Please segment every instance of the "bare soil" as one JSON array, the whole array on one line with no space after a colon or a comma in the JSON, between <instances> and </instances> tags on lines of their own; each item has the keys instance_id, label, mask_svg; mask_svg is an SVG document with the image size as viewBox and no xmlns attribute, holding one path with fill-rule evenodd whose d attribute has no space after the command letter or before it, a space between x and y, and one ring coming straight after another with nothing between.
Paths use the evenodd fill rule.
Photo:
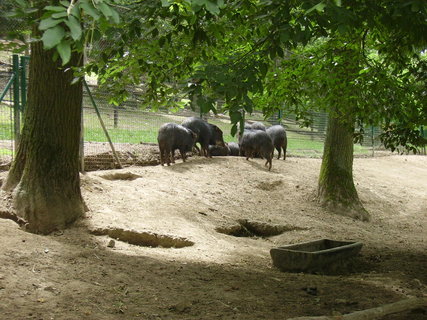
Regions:
<instances>
[{"instance_id":1,"label":"bare soil","mask_svg":"<svg viewBox=\"0 0 427 320\"><path fill-rule=\"evenodd\" d=\"M82 194L89 208L84 218L68 229L44 236L27 233L11 220L0 219L0 319L278 319L301 316L342 314L369 308L415 296L427 296L427 156L388 156L355 159L354 176L360 198L371 215L371 222L361 222L325 211L316 203L316 188L321 159L289 158L285 161L275 159L270 173L260 158L248 161L239 157L219 157L211 159L192 157L185 163L180 160L170 167L150 166L90 172L81 176ZM324 238L363 242L362 250L346 269L334 275L281 272L272 265L269 250L274 247ZM280 235L238 233L243 221L283 230ZM390 320L427 318L427 308L421 308L383 318ZM3 193L3 210L13 210L6 207L8 195Z\"/></svg>"}]
</instances>

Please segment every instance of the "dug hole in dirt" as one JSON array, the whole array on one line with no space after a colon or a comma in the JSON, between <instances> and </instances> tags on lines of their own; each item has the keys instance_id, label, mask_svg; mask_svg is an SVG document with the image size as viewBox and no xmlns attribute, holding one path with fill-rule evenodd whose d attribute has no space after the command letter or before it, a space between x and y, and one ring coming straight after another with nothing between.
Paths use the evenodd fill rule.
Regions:
<instances>
[{"instance_id":1,"label":"dug hole in dirt","mask_svg":"<svg viewBox=\"0 0 427 320\"><path fill-rule=\"evenodd\" d=\"M89 210L84 218L68 229L44 237L23 232L12 220L0 219L0 319L284 319L301 316L339 315L398 301L410 297L425 297L427 278L427 156L394 156L355 159L354 176L359 196L372 217L371 222L363 222L330 213L319 207L316 201L316 189L321 160L289 157L286 161L274 159L272 171L268 171L261 159L246 160L239 157L218 157L211 159L191 156L185 164L180 160L169 167L151 166L89 172L81 176L82 193ZM361 252L342 273L330 275L281 272L272 265L269 250L275 247L323 238L360 241L364 244ZM427 319L426 306L383 317L388 320ZM12 210L3 194L2 210Z\"/></svg>"}]
</instances>

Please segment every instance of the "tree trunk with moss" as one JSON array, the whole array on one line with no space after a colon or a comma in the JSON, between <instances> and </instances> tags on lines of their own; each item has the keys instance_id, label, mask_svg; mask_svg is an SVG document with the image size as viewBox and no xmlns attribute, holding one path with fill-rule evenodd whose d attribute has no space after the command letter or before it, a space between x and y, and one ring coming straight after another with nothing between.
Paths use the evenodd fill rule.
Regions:
<instances>
[{"instance_id":1,"label":"tree trunk with moss","mask_svg":"<svg viewBox=\"0 0 427 320\"><path fill-rule=\"evenodd\" d=\"M67 66L62 67L59 59L53 63L53 50L45 51L41 41L31 44L31 51L28 96L28 105L24 115L24 124L20 143L16 157L3 187L7 191L13 191L14 206L16 214L26 221L26 231L45 234L63 228L74 221L84 213L84 203L80 191L79 168L79 140L81 120L82 92L82 85L81 81L71 84L74 77L72 67L82 65L82 54L72 53L71 62Z\"/></svg>"},{"instance_id":2,"label":"tree trunk with moss","mask_svg":"<svg viewBox=\"0 0 427 320\"><path fill-rule=\"evenodd\" d=\"M320 172L318 190L318 196L320 203L335 213L346 216L365 221L369 220L369 214L364 208L359 198L354 184L352 168L353 166L353 138L354 128L352 116L340 116L335 112L330 114L324 147L323 158Z\"/></svg>"}]
</instances>

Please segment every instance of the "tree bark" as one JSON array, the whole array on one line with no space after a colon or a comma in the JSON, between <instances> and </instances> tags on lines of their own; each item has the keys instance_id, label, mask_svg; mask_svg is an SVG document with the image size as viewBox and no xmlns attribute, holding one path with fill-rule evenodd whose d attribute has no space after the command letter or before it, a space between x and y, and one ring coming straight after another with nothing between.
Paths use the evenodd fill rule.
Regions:
<instances>
[{"instance_id":1,"label":"tree bark","mask_svg":"<svg viewBox=\"0 0 427 320\"><path fill-rule=\"evenodd\" d=\"M46 234L61 228L74 221L84 213L84 203L80 191L79 168L79 141L81 121L82 91L82 81L70 84L74 77L72 67L82 66L83 60L82 54L73 52L70 63L63 68L59 58L55 63L53 59L54 50L44 51L42 41L32 42L31 50L28 97L28 103L24 116L24 123L21 140L16 157L3 187L4 190L13 191L14 205L17 215L26 221L26 230L35 233Z\"/></svg>"},{"instance_id":2,"label":"tree bark","mask_svg":"<svg viewBox=\"0 0 427 320\"><path fill-rule=\"evenodd\" d=\"M330 113L319 179L318 190L318 197L321 204L336 213L365 221L369 220L369 214L364 208L359 198L354 184L352 171L353 163L353 138L354 128L352 116L344 116L335 111Z\"/></svg>"}]
</instances>

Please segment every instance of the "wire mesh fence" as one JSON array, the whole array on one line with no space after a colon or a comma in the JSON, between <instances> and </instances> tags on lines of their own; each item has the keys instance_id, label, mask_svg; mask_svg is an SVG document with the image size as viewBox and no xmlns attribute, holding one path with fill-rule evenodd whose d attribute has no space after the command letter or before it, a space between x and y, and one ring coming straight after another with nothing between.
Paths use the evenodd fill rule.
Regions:
<instances>
[{"instance_id":1,"label":"wire mesh fence","mask_svg":"<svg viewBox=\"0 0 427 320\"><path fill-rule=\"evenodd\" d=\"M13 79L13 72L11 56L2 54L4 55L0 55L0 127L0 165L9 163L12 159L14 152L14 126L13 89L12 85Z\"/></svg>"},{"instance_id":2,"label":"wire mesh fence","mask_svg":"<svg viewBox=\"0 0 427 320\"><path fill-rule=\"evenodd\" d=\"M187 117L200 115L197 110L185 109L174 112L167 110L160 110L154 111L140 108L137 94L121 106L115 106L108 103L108 93L101 90L95 85L90 85L88 89L93 97L94 104L91 100L88 90L84 89L83 108L83 130L82 151L83 165L85 170L97 170L117 167L119 163L123 165L150 165L159 163L159 154L157 146L157 131L162 124L168 122L180 123ZM288 156L303 157L321 157L326 133L327 121L327 114L312 112L312 123L310 127L301 127L293 114L287 115L281 119L281 124L286 128L288 140ZM10 162L15 152L16 118L14 111L14 94L13 85L5 91L4 99L0 103L0 161L4 164ZM380 132L378 128L370 128L364 135L363 144L354 144L354 151L356 156L373 156L381 147L378 137ZM227 114L206 114L202 116L208 121L216 125L223 131L225 142L237 142L237 138L231 135L231 124ZM0 76L0 92L6 90L8 82L13 75L12 65L10 57L8 61L1 61ZM258 121L270 126L279 122L278 116L265 119L262 114L257 112L247 116L247 122Z\"/></svg>"},{"instance_id":3,"label":"wire mesh fence","mask_svg":"<svg viewBox=\"0 0 427 320\"><path fill-rule=\"evenodd\" d=\"M175 112L164 110L151 111L139 109L137 101L131 100L119 107L108 104L107 95L97 91L97 86L91 86L96 105L109 136L122 163L126 165L133 164L141 165L158 163L157 132L161 125L168 122L181 123L188 117L201 115L196 111L185 109ZM321 157L326 133L327 117L326 113L318 113L312 112L312 125L307 128L301 127L293 115L289 115L281 120L281 124L286 128L288 140L288 155L300 157ZM85 164L86 170L89 170L114 167L117 163L114 156L106 134L103 130L94 107L85 93L83 114L84 124L84 142ZM363 144L355 144L354 149L356 156L371 156L382 149L378 137L380 132L378 128L371 128L364 135ZM226 114L206 114L202 116L208 121L216 125L223 131L225 142L237 141L237 137L231 135L231 122ZM255 113L247 116L247 121L251 122L256 121L262 122L267 127L280 122L277 116L265 120L261 113Z\"/></svg>"}]
</instances>

